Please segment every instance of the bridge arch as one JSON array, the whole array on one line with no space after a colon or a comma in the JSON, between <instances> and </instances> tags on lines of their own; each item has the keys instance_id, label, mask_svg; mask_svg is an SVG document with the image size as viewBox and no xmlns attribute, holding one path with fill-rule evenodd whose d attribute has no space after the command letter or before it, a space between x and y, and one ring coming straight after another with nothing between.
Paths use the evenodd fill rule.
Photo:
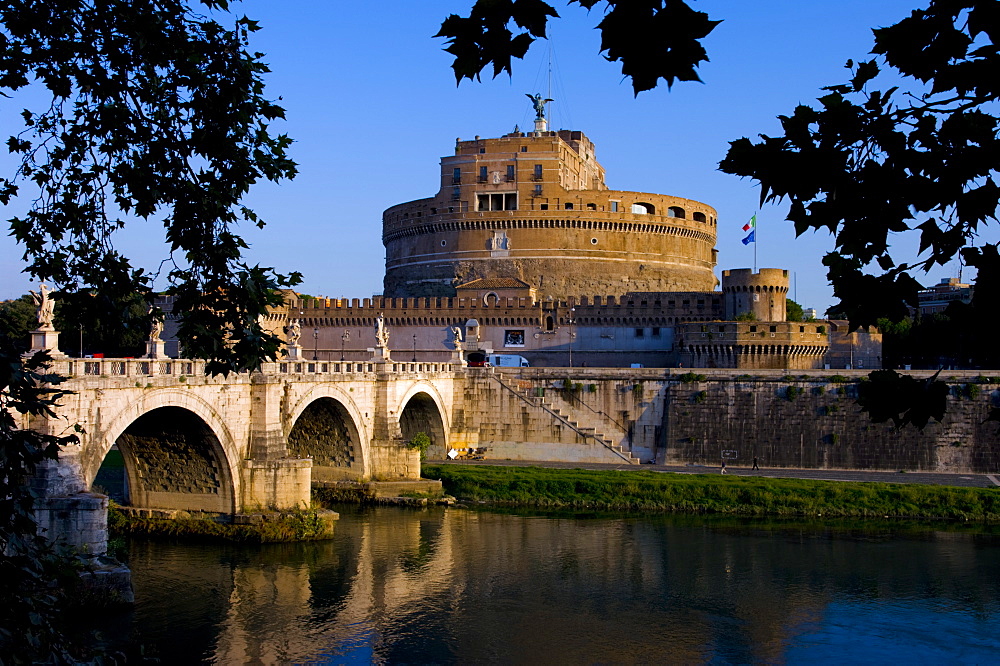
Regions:
<instances>
[{"instance_id":1,"label":"bridge arch","mask_svg":"<svg viewBox=\"0 0 1000 666\"><path fill-rule=\"evenodd\" d=\"M313 458L312 477L313 481L333 481L347 479L368 478L371 474L370 435L361 411L349 393L336 384L325 383L313 387L297 399L284 420L289 454L293 457L309 457Z\"/></svg>"},{"instance_id":2,"label":"bridge arch","mask_svg":"<svg viewBox=\"0 0 1000 666\"><path fill-rule=\"evenodd\" d=\"M125 463L130 502L141 507L232 513L236 512L240 489L239 462L242 458L230 429L212 405L189 390L167 389L146 393L113 416L105 425L90 434L81 460L83 477L87 488L91 487L105 457L114 444L118 444Z\"/></svg>"},{"instance_id":3,"label":"bridge arch","mask_svg":"<svg viewBox=\"0 0 1000 666\"><path fill-rule=\"evenodd\" d=\"M400 430L404 443L408 441L419 432L424 432L431 438L431 445L427 452L430 458L443 459L449 448L450 418L444 406L445 402L436 387L427 382L419 382L412 385L403 393L402 398L397 405L395 412L398 416Z\"/></svg>"}]
</instances>

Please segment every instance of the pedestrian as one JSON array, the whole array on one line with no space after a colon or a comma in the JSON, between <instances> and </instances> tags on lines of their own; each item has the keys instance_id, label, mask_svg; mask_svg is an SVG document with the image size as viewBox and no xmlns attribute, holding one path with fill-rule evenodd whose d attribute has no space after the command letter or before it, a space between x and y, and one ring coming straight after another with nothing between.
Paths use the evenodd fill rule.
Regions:
<instances>
[{"instance_id":1,"label":"pedestrian","mask_svg":"<svg viewBox=\"0 0 1000 666\"><path fill-rule=\"evenodd\" d=\"M723 475L727 473L726 466L726 462L723 458L721 465L720 473L723 474Z\"/></svg>"},{"instance_id":2,"label":"pedestrian","mask_svg":"<svg viewBox=\"0 0 1000 666\"><path fill-rule=\"evenodd\" d=\"M758 470L759 472L758 460L757 456L754 456L753 459L752 470Z\"/></svg>"}]
</instances>

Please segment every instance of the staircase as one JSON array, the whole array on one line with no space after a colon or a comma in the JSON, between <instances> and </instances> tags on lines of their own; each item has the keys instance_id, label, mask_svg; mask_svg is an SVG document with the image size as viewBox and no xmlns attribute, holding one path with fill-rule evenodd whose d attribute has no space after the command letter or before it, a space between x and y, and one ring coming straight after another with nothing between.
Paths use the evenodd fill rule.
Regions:
<instances>
[{"instance_id":1,"label":"staircase","mask_svg":"<svg viewBox=\"0 0 1000 666\"><path fill-rule=\"evenodd\" d=\"M573 420L563 412L573 409L569 403L559 398L562 405L558 407L544 397L531 395L532 389L522 390L509 385L495 372L492 377L502 386L525 402L548 413L555 419L581 436L586 439L590 439L603 446L622 459L625 463L638 465L642 461L632 456L631 451L617 443L614 438L602 432L607 424L595 416L580 413L580 410L573 410ZM624 441L624 436L618 438L618 442Z\"/></svg>"}]
</instances>

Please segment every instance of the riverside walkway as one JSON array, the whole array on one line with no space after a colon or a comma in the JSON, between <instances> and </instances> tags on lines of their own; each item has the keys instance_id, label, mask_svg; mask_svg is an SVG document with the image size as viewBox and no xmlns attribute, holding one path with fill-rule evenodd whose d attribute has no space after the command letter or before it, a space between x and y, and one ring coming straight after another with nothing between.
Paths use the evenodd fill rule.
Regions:
<instances>
[{"instance_id":1,"label":"riverside walkway","mask_svg":"<svg viewBox=\"0 0 1000 666\"><path fill-rule=\"evenodd\" d=\"M737 476L756 476L772 478L789 478L832 481L903 483L990 488L1000 486L1000 475L957 473L916 472L777 468L762 468L754 471L750 467L727 465L726 475ZM501 460L477 460L433 461L429 460L424 464L435 465L472 465L551 468L556 469L618 470L625 472L644 471L684 474L720 474L719 466L693 465L664 465L648 464L642 465Z\"/></svg>"}]
</instances>

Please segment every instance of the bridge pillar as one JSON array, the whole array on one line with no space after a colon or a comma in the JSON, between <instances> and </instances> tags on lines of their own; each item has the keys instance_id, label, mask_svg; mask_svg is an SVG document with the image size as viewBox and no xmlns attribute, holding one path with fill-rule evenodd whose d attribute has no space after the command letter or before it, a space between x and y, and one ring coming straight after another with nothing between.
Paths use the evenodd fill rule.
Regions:
<instances>
[{"instance_id":1,"label":"bridge pillar","mask_svg":"<svg viewBox=\"0 0 1000 666\"><path fill-rule=\"evenodd\" d=\"M85 556L101 556L107 553L107 518L108 498L103 495L87 492L79 459L82 446L76 444L61 447L58 460L45 460L36 467L36 472L31 481L31 487L36 496L33 509L40 534L52 542L71 546Z\"/></svg>"},{"instance_id":2,"label":"bridge pillar","mask_svg":"<svg viewBox=\"0 0 1000 666\"><path fill-rule=\"evenodd\" d=\"M309 507L311 502L311 459L289 458L282 420L285 385L279 377L269 377L259 372L251 376L250 435L249 458L243 461L241 506L245 512L261 508L283 510Z\"/></svg>"},{"instance_id":3,"label":"bridge pillar","mask_svg":"<svg viewBox=\"0 0 1000 666\"><path fill-rule=\"evenodd\" d=\"M373 475L373 480L420 479L420 463L419 452L408 448L403 438L398 415L390 411L389 405L394 403L390 398L390 388L395 388L395 376L391 373L378 372L375 384L375 409L372 422L371 457L371 470L378 470Z\"/></svg>"},{"instance_id":4,"label":"bridge pillar","mask_svg":"<svg viewBox=\"0 0 1000 666\"><path fill-rule=\"evenodd\" d=\"M311 501L311 476L312 460L286 458L278 460L244 460L242 485L243 493L242 501L243 513L263 509L286 510L309 508Z\"/></svg>"},{"instance_id":5,"label":"bridge pillar","mask_svg":"<svg viewBox=\"0 0 1000 666\"><path fill-rule=\"evenodd\" d=\"M285 384L279 378L265 375L261 373L255 373L251 376L250 435L250 445L249 458L258 461L273 461L287 457L287 445L282 420Z\"/></svg>"}]
</instances>

